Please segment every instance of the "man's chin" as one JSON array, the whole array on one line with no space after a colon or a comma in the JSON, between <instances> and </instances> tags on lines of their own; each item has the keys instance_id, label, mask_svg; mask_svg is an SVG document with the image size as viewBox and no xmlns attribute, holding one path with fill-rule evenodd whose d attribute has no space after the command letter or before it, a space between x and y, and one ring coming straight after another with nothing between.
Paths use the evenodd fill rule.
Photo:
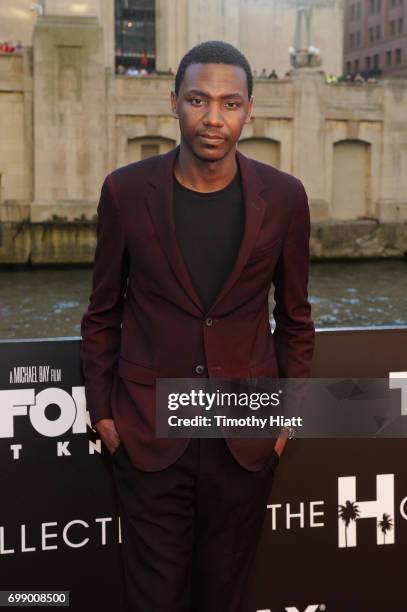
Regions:
<instances>
[{"instance_id":1,"label":"man's chin","mask_svg":"<svg viewBox=\"0 0 407 612\"><path fill-rule=\"evenodd\" d=\"M196 157L201 161L210 163L217 162L223 160L227 156L230 151L230 149L221 148L217 148L209 149L205 147L194 147L193 151Z\"/></svg>"}]
</instances>

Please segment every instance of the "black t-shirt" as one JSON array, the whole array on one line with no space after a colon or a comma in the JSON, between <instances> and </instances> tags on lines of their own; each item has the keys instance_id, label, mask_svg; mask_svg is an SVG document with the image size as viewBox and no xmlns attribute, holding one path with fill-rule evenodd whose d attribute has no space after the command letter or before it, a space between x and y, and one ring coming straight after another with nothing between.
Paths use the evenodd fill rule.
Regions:
<instances>
[{"instance_id":1,"label":"black t-shirt","mask_svg":"<svg viewBox=\"0 0 407 612\"><path fill-rule=\"evenodd\" d=\"M196 192L181 185L174 176L174 217L177 241L195 288L207 312L216 299L233 268L238 253L244 230L244 208L239 169L232 181L222 189L215 192L207 193Z\"/></svg>"}]
</instances>

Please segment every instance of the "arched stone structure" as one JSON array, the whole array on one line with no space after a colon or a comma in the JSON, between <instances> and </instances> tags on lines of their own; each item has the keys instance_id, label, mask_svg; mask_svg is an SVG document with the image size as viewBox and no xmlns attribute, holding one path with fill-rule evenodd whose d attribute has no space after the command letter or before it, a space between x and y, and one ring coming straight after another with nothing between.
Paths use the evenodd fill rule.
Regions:
<instances>
[{"instance_id":1,"label":"arched stone structure","mask_svg":"<svg viewBox=\"0 0 407 612\"><path fill-rule=\"evenodd\" d=\"M281 161L280 142L276 140L268 138L249 138L238 141L238 149L246 156L271 165L275 167L280 168Z\"/></svg>"},{"instance_id":2,"label":"arched stone structure","mask_svg":"<svg viewBox=\"0 0 407 612\"><path fill-rule=\"evenodd\" d=\"M158 136L146 136L128 140L127 155L127 161L129 163L145 159L154 155L166 153L176 146L175 140Z\"/></svg>"},{"instance_id":3,"label":"arched stone structure","mask_svg":"<svg viewBox=\"0 0 407 612\"><path fill-rule=\"evenodd\" d=\"M368 214L369 208L371 173L371 147L370 143L360 140L345 139L334 143L332 181L331 218L346 220L363 218Z\"/></svg>"}]
</instances>

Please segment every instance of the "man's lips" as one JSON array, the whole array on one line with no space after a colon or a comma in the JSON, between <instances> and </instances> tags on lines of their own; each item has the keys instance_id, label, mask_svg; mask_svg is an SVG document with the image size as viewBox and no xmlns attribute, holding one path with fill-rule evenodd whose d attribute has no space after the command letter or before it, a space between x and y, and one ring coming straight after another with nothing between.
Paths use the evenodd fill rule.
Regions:
<instances>
[{"instance_id":1,"label":"man's lips","mask_svg":"<svg viewBox=\"0 0 407 612\"><path fill-rule=\"evenodd\" d=\"M216 144L224 141L224 138L218 135L213 135L203 133L205 134L199 134L199 137L204 141L211 144Z\"/></svg>"}]
</instances>

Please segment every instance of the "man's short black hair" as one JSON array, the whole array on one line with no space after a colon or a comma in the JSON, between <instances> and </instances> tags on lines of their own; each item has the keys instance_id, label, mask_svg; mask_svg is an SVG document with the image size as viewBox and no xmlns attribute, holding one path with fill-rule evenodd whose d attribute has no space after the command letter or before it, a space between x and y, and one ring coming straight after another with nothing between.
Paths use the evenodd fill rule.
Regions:
<instances>
[{"instance_id":1,"label":"man's short black hair","mask_svg":"<svg viewBox=\"0 0 407 612\"><path fill-rule=\"evenodd\" d=\"M246 72L249 100L252 96L253 84L252 71L246 57L235 47L227 42L214 40L216 41L207 41L199 44L190 49L184 56L181 61L178 68L175 79L175 92L178 97L181 84L184 78L185 72L189 65L198 63L201 64L215 63L220 64L227 64L241 67Z\"/></svg>"}]
</instances>

